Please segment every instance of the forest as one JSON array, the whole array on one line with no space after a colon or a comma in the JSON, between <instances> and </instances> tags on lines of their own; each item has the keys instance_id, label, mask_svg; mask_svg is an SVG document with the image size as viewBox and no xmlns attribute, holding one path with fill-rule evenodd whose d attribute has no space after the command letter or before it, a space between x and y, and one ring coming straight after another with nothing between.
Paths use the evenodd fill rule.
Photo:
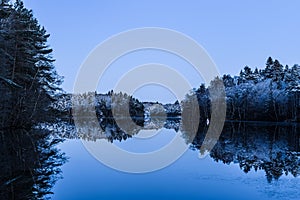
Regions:
<instances>
[{"instance_id":1,"label":"forest","mask_svg":"<svg viewBox=\"0 0 300 200\"><path fill-rule=\"evenodd\" d=\"M81 94L73 94L65 92L61 86L63 79L56 71L54 63L53 51L48 42L50 35L34 16L32 11L26 8L21 0L16 0L13 4L8 0L1 0L0 5L0 123L0 164L2 172L0 176L0 198L7 199L46 199L52 192L52 188L57 180L61 177L61 167L67 160L66 155L55 146L67 139L81 139L91 141L105 139L111 142L130 139L142 130L174 129L176 133L180 133L190 149L203 153L204 141L208 127L214 127L209 123L212 113L212 105L217 101L223 102L226 109L226 122L220 137L209 154L213 160L227 164L237 163L246 174L252 170L264 170L268 181L276 180L284 174L291 174L296 177L300 175L299 160L299 141L300 103L300 66L296 64L292 66L284 65L271 57L267 58L264 66L253 69L246 65L236 77L229 74L214 78L208 86L202 84L197 88L191 89L184 100L166 104L155 102L143 102L128 94L120 92L109 91L105 94L100 94L95 91L87 91ZM137 126L128 123L128 116ZM91 120L90 116L96 116L96 120ZM258 126L263 120L265 125Z\"/></svg>"},{"instance_id":2,"label":"forest","mask_svg":"<svg viewBox=\"0 0 300 200\"><path fill-rule=\"evenodd\" d=\"M50 36L33 15L32 11L25 8L22 0L16 0L14 4L7 0L1 0L0 5L0 104L1 113L0 116L0 147L1 151L0 162L1 167L0 182L0 199L49 199L49 195L53 193L51 190L56 181L61 178L61 171L60 167L66 162L66 155L58 149L56 145L62 142L62 138L53 137L50 130L34 128L41 122L52 122L56 121L61 112L54 108L54 103L58 101L63 92L59 85L62 83L62 77L57 74L53 63L52 50L46 42Z\"/></svg>"},{"instance_id":3,"label":"forest","mask_svg":"<svg viewBox=\"0 0 300 200\"><path fill-rule=\"evenodd\" d=\"M129 95L121 93L117 94L111 91L106 94L98 94L94 92L89 92L85 94L66 94L60 86L64 78L57 74L53 63L55 60L52 56L52 50L46 42L50 36L33 15L31 10L26 9L22 1L17 0L13 6L6 1L2 1L0 11L0 59L1 63L0 74L0 90L1 94L0 101L1 110L0 121L0 127L27 128L42 122L68 118L72 118L73 109L84 111L84 107L88 107L91 105L84 105L87 100L81 100L92 96L98 118L112 118L112 105L117 110L123 109L126 102L130 104L130 114L137 124L142 125L144 114L144 105L148 102L141 102ZM176 102L172 104L162 105L168 117L176 117L184 113L185 117L193 118L193 109L189 111L191 99L196 96L199 104L200 118L204 120L209 119L211 114L211 103L212 97L208 88L215 87L217 82L222 82L225 88L226 104L226 120L243 121L269 121L300 122L300 101L299 97L300 87L299 83L300 73L300 66L296 64L291 67L282 65L278 60L269 57L264 67L252 69L248 66L244 67L236 77L226 74L221 77L216 77L207 88L203 83L198 88L191 91L182 102ZM72 107L72 96L80 102ZM114 103L110 100L114 96Z\"/></svg>"},{"instance_id":4,"label":"forest","mask_svg":"<svg viewBox=\"0 0 300 200\"><path fill-rule=\"evenodd\" d=\"M201 119L205 120L210 118L211 100L211 96L209 92L209 87L220 87L215 83L222 82L225 88L226 112L226 121L262 121L285 122L299 122L300 118L300 101L299 97L300 91L300 66L296 64L291 67L287 65L283 66L280 62L269 57L264 68L260 69L256 68L253 71L249 66L245 66L238 76L233 76L226 74L221 77L216 77L207 88L203 83L198 89L194 89L191 94L189 94L183 102L183 109L188 109L190 100L194 96L196 96L199 104L200 116Z\"/></svg>"},{"instance_id":5,"label":"forest","mask_svg":"<svg viewBox=\"0 0 300 200\"><path fill-rule=\"evenodd\" d=\"M13 5L7 1L1 1L0 8L0 61L1 65L0 72L0 91L1 95L0 100L1 113L0 118L0 128L29 128L40 122L52 120L56 118L56 112L53 108L52 104L57 101L62 93L60 86L62 82L62 77L57 74L53 64L54 60L51 54L53 50L47 45L47 40L50 36L43 27L39 24L37 19L33 16L32 11L25 8L23 2L18 0Z\"/></svg>"}]
</instances>

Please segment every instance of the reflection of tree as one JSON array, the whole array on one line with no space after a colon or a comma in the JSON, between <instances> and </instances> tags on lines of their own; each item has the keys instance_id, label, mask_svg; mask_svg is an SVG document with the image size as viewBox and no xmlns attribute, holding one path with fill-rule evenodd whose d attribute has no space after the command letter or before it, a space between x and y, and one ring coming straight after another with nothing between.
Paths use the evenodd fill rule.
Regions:
<instances>
[{"instance_id":1,"label":"reflection of tree","mask_svg":"<svg viewBox=\"0 0 300 200\"><path fill-rule=\"evenodd\" d=\"M167 119L164 124L164 128L169 129L173 129L176 131L174 132L178 132L180 128L180 124L181 120L180 118L167 118Z\"/></svg>"},{"instance_id":2,"label":"reflection of tree","mask_svg":"<svg viewBox=\"0 0 300 200\"><path fill-rule=\"evenodd\" d=\"M197 99L196 94L192 93L187 95L184 101L182 101L182 106L181 104L182 110L182 117L181 121L182 123L180 131L183 132L183 136L186 141L187 144L192 142L198 130L199 125L200 121L203 121L204 119L201 115L200 117L199 108L198 110L199 105Z\"/></svg>"},{"instance_id":3,"label":"reflection of tree","mask_svg":"<svg viewBox=\"0 0 300 200\"><path fill-rule=\"evenodd\" d=\"M99 139L106 139L111 142L115 140L121 141L130 138L134 135L138 134L142 130L148 130L164 128L169 129L174 129L177 133L180 128L180 124L181 118L170 118L165 121L161 118L154 118L151 124L147 124L143 127L135 126L130 126L130 124L126 123L128 119L125 118L124 121L119 119L117 124L113 119L107 118L100 118L99 121L95 121L84 118L78 118L76 121L76 125L67 123L47 124L43 124L43 126L51 130L55 130L55 135L61 138L74 139L81 139L89 141L95 141ZM118 122L122 124L120 129Z\"/></svg>"},{"instance_id":4,"label":"reflection of tree","mask_svg":"<svg viewBox=\"0 0 300 200\"><path fill-rule=\"evenodd\" d=\"M284 174L291 174L296 177L300 174L300 165L299 126L289 126L263 125L244 123L227 123L225 126L218 142L209 155L216 161L221 161L226 164L235 163L239 163L241 169L246 173L254 169L255 171L259 170L263 170L266 172L266 176L269 182L277 179ZM197 135L191 145L191 148L195 150L200 149L206 132L201 132L199 128Z\"/></svg>"},{"instance_id":5,"label":"reflection of tree","mask_svg":"<svg viewBox=\"0 0 300 200\"><path fill-rule=\"evenodd\" d=\"M106 136L109 141L112 142L115 140L122 141L120 140L125 140L132 137L132 135L136 135L142 128L143 127L136 126L132 126L125 122L127 122L132 119L119 119L117 124L115 121L113 121L105 119L101 121L100 126L103 129ZM118 124L119 122L120 124L120 125ZM119 127L121 126L122 128Z\"/></svg>"},{"instance_id":6,"label":"reflection of tree","mask_svg":"<svg viewBox=\"0 0 300 200\"><path fill-rule=\"evenodd\" d=\"M89 141L95 141L99 139L106 139L111 142L115 140L121 141L131 137L139 132L142 128L137 126L133 127L129 126L125 126L127 118L124 122L120 122L125 125L121 127L126 129L125 130L121 129L116 122L112 119L103 118L98 121L89 120L89 118L78 118L76 121L76 126L73 124L64 123L54 124L46 124L47 128L55 130L56 134L61 138L76 139L81 139Z\"/></svg>"},{"instance_id":7,"label":"reflection of tree","mask_svg":"<svg viewBox=\"0 0 300 200\"><path fill-rule=\"evenodd\" d=\"M55 139L50 137L48 131L42 130L33 130L29 131L23 130L16 130L12 131L0 131L0 152L1 150L0 163L1 170L0 177L0 199L44 199L48 197L54 184L60 176L61 171L60 166L65 163L66 159L63 153L62 153L54 146L60 142L61 142L61 139Z\"/></svg>"},{"instance_id":8,"label":"reflection of tree","mask_svg":"<svg viewBox=\"0 0 300 200\"><path fill-rule=\"evenodd\" d=\"M76 127L76 133L70 135L76 135L75 137L87 140L108 139L111 143L115 140L125 140L133 135L137 134L144 124L144 106L136 99L124 93L115 93L111 91L106 94L99 94L90 92L88 93L73 95L72 100L73 104L72 111L73 117Z\"/></svg>"},{"instance_id":9,"label":"reflection of tree","mask_svg":"<svg viewBox=\"0 0 300 200\"><path fill-rule=\"evenodd\" d=\"M216 143L222 130L225 118L226 113L225 92L223 81L217 77L211 81L207 90L204 85L201 85L199 89L193 90L191 94L186 95L185 99L181 102L182 106L182 126L181 130L185 139L187 143L192 143L195 137L199 131L204 132L201 136L208 136L202 139L200 152L203 154L210 151ZM205 127L210 124L209 128ZM207 134L204 133L207 132Z\"/></svg>"}]
</instances>

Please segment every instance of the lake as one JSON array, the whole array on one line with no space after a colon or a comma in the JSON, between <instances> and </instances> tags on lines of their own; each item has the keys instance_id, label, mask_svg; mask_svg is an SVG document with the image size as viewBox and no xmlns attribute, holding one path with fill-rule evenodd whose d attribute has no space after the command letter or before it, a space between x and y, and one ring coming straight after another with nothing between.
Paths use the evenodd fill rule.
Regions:
<instances>
[{"instance_id":1,"label":"lake","mask_svg":"<svg viewBox=\"0 0 300 200\"><path fill-rule=\"evenodd\" d=\"M300 193L300 140L299 124L248 122L226 122L219 139L209 153L200 148L206 145L205 135L209 126L204 124L198 128L196 135L192 136L179 119L169 119L165 122L158 119L137 130L132 130L134 134L127 133L108 123L104 125L104 129L86 124L76 129L66 124L57 124L50 126L45 130L36 130L2 131L1 136L1 162L2 166L1 177L2 181L1 194L2 199L12 199L24 196L31 196L35 198L70 199L202 199L299 199ZM150 152L157 152L171 143L179 137L186 147L181 154L173 150L164 158L154 158L153 162L125 159L112 152L105 152L107 158L102 159L92 148L105 143L134 154L146 154ZM120 162L118 167L106 160L113 157ZM163 154L154 154L158 157ZM163 162L169 159L170 163ZM178 157L172 158L177 153ZM100 148L95 151L104 150Z\"/></svg>"},{"instance_id":2,"label":"lake","mask_svg":"<svg viewBox=\"0 0 300 200\"><path fill-rule=\"evenodd\" d=\"M30 130L31 136L25 131L11 132L9 136L2 134L2 162L2 180L6 180L1 190L2 199L8 199L22 195L36 195L42 198L48 197L52 199L202 199L299 199L300 191L300 165L299 124L248 122L227 122L224 127L219 139L211 151L201 154L201 147L205 145L205 136L208 126L203 124L198 130L193 140L189 134L189 130L185 129L179 119L172 119L165 122L158 120L141 128L132 135L116 129L113 125L107 124L105 131L100 132L97 128L89 126L76 128L58 125L52 127L53 131ZM103 160L91 149L105 143L135 154L144 154L162 149L176 139L179 135L187 148L178 159L171 159L171 163L165 164L163 158L154 159L155 164L132 159L125 160L110 152L105 153L111 158L115 157L121 163L117 171L115 165ZM133 169L138 170L133 173L125 172ZM166 160L176 154L171 152ZM143 173L143 169L151 172ZM154 168L148 168L149 164Z\"/></svg>"}]
</instances>

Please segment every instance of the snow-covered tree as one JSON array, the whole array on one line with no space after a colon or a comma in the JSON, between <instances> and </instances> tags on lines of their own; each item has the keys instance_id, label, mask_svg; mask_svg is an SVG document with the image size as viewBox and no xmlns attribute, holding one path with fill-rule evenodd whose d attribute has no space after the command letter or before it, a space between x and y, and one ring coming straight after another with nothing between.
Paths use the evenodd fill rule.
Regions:
<instances>
[{"instance_id":1,"label":"snow-covered tree","mask_svg":"<svg viewBox=\"0 0 300 200\"><path fill-rule=\"evenodd\" d=\"M45 120L45 117L50 117L51 103L56 100L60 90L61 78L55 71L51 54L52 49L48 47L47 42L49 36L44 28L39 25L37 20L33 16L32 11L25 8L22 0L16 0L14 6L10 5L5 1L1 3L0 10L1 19L0 20L0 60L1 65L0 76L0 88L7 90L5 97L0 98L1 103L6 104L5 108L9 110L9 115L4 114L1 123L2 126L30 126L38 121Z\"/></svg>"}]
</instances>

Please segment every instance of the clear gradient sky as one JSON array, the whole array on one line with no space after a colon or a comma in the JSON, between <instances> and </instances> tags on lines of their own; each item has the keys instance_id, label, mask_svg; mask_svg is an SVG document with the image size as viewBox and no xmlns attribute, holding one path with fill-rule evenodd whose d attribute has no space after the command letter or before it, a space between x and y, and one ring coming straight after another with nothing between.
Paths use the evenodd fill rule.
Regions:
<instances>
[{"instance_id":1,"label":"clear gradient sky","mask_svg":"<svg viewBox=\"0 0 300 200\"><path fill-rule=\"evenodd\" d=\"M25 6L33 10L35 16L51 35L49 43L54 50L55 64L59 73L65 77L63 88L67 91L72 91L73 85L78 69L91 50L102 41L115 34L129 29L145 27L162 27L176 30L190 36L206 49L218 67L221 74L228 73L235 75L246 65L262 68L268 56L278 59L283 64L293 65L300 62L300 1L296 0L280 1L241 1L237 0L219 1L213 0L209 1L193 0L182 1L166 0L137 1L95 0L86 1L32 0L24 0Z\"/></svg>"}]
</instances>

